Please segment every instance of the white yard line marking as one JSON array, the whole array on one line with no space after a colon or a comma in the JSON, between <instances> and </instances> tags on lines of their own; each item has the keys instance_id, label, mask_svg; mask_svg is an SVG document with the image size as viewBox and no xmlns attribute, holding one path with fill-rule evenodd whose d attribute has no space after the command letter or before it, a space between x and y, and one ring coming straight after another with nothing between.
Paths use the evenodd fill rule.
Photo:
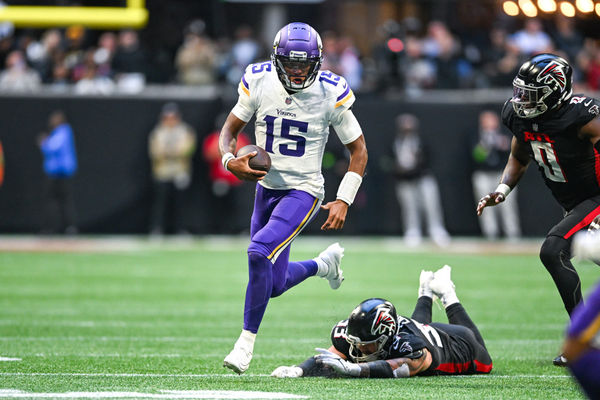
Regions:
<instances>
[{"instance_id":1,"label":"white yard line marking","mask_svg":"<svg viewBox=\"0 0 600 400\"><path fill-rule=\"evenodd\" d=\"M222 390L218 391L205 390L193 391L180 391L164 390L159 393L121 392L75 392L53 393L46 393L26 392L18 390L8 389L0 389L0 397L5 398L67 398L71 399L88 398L100 399L121 398L160 399L304 399L308 396L295 395L293 394L274 392L242 391L226 391Z\"/></svg>"},{"instance_id":2,"label":"white yard line marking","mask_svg":"<svg viewBox=\"0 0 600 400\"><path fill-rule=\"evenodd\" d=\"M88 342L96 341L140 341L163 342L200 342L207 341L228 343L232 341L232 338L200 337L170 337L150 336L146 337L132 336L58 336L55 337L51 336L0 336L0 341L90 341ZM321 343L328 338L273 338L261 337L261 342L280 343Z\"/></svg>"},{"instance_id":3,"label":"white yard line marking","mask_svg":"<svg viewBox=\"0 0 600 400\"><path fill-rule=\"evenodd\" d=\"M22 361L22 359L20 358L8 357L4 357L0 356L0 362L5 362L18 361Z\"/></svg>"},{"instance_id":4,"label":"white yard line marking","mask_svg":"<svg viewBox=\"0 0 600 400\"><path fill-rule=\"evenodd\" d=\"M270 374L245 374L241 376L232 373L230 374L166 374L150 373L146 374L140 373L60 373L44 373L4 372L0 372L0 376L54 376L77 377L95 377L118 378L143 377L156 378L169 378L173 377L182 378L233 378L242 379L245 377L255 378L253 377L270 377ZM571 375L537 375L531 374L509 375L497 375L493 374L461 375L434 377L437 379L449 379L462 378L467 379L471 378L490 379L520 379L524 378L541 379L571 379Z\"/></svg>"},{"instance_id":5,"label":"white yard line marking","mask_svg":"<svg viewBox=\"0 0 600 400\"><path fill-rule=\"evenodd\" d=\"M180 378L213 378L217 377L226 378L242 378L238 375L233 373L223 374L169 374L147 373L46 373L40 372L38 373L34 372L30 373L16 372L0 372L0 376L54 376L77 377L117 377L128 378L132 377L167 378L175 377ZM243 377L269 377L269 374L244 374Z\"/></svg>"}]
</instances>

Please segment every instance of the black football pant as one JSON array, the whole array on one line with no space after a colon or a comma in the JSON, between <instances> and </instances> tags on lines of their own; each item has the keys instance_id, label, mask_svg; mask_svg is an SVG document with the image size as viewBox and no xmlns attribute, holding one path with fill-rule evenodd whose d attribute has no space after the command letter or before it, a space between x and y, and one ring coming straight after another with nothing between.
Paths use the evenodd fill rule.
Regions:
<instances>
[{"instance_id":1,"label":"black football pant","mask_svg":"<svg viewBox=\"0 0 600 400\"><path fill-rule=\"evenodd\" d=\"M540 258L543 264L552 277L563 301L565 308L570 315L575 307L582 299L580 279L571 261L571 246L574 235L588 226L596 216L600 215L600 196L595 196L579 204L567 213L561 221L551 229L542 245L540 252Z\"/></svg>"},{"instance_id":2,"label":"black football pant","mask_svg":"<svg viewBox=\"0 0 600 400\"><path fill-rule=\"evenodd\" d=\"M44 209L44 215L42 223L42 233L65 233L67 229L75 227L75 207L71 183L71 179L66 177L62 178L48 177L45 184L44 195L45 200Z\"/></svg>"},{"instance_id":3,"label":"black football pant","mask_svg":"<svg viewBox=\"0 0 600 400\"><path fill-rule=\"evenodd\" d=\"M475 337L476 341L485 348L485 343L478 329L469 316L461 303L455 303L446 308L446 314L450 325L459 325L470 329ZM423 324L432 324L432 298L427 296L423 296L418 299L417 304L411 318Z\"/></svg>"}]
</instances>

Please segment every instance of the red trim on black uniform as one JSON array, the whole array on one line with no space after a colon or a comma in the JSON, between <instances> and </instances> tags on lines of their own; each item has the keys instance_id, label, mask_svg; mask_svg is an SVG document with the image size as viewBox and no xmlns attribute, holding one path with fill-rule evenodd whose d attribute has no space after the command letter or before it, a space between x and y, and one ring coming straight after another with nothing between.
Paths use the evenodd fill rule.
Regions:
<instances>
[{"instance_id":1,"label":"red trim on black uniform","mask_svg":"<svg viewBox=\"0 0 600 400\"><path fill-rule=\"evenodd\" d=\"M594 219L596 217L600 214L600 206L599 206L593 210L576 225L565 235L563 237L564 239L568 239L574 234L585 227L589 225Z\"/></svg>"},{"instance_id":2,"label":"red trim on black uniform","mask_svg":"<svg viewBox=\"0 0 600 400\"><path fill-rule=\"evenodd\" d=\"M448 363L440 364L436 369L436 370L444 372L451 374L458 374L463 373L468 371L472 363L474 363L476 373L489 373L493 367L492 363L488 364L484 364L476 360L472 362L471 361L464 363Z\"/></svg>"}]
</instances>

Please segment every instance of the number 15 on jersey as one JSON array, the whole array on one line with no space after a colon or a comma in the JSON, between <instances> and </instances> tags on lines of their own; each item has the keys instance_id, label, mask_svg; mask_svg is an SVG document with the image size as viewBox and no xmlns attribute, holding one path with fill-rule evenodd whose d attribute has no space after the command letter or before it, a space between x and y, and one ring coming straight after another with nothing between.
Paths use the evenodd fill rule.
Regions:
<instances>
[{"instance_id":1,"label":"number 15 on jersey","mask_svg":"<svg viewBox=\"0 0 600 400\"><path fill-rule=\"evenodd\" d=\"M296 134L291 134L292 129L297 133L302 133L306 134L308 131L308 123L284 118L281 119L281 128L280 137L287 139L286 143L282 143L274 149L275 129L275 122L278 117L268 115L263 119L266 123L266 137L265 150L270 153L275 153L275 149L282 155L294 157L300 157L304 155L305 151L306 141L306 137ZM296 143L289 143L290 140Z\"/></svg>"}]
</instances>

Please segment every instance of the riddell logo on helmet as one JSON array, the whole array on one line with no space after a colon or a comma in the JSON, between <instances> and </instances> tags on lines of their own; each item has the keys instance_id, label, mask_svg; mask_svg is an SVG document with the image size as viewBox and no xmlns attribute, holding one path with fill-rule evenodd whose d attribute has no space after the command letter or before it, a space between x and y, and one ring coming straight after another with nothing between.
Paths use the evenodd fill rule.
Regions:
<instances>
[{"instance_id":1,"label":"riddell logo on helmet","mask_svg":"<svg viewBox=\"0 0 600 400\"><path fill-rule=\"evenodd\" d=\"M563 66L557 62L553 61L546 66L539 74L536 81L546 84L551 84L553 83L559 87L561 91L565 90L567 82L566 81L566 75Z\"/></svg>"},{"instance_id":2,"label":"riddell logo on helmet","mask_svg":"<svg viewBox=\"0 0 600 400\"><path fill-rule=\"evenodd\" d=\"M396 331L396 326L397 322L392 316L388 307L381 307L377 310L377 314L373 322L372 326L371 331L373 335L390 334L394 334Z\"/></svg>"}]
</instances>

